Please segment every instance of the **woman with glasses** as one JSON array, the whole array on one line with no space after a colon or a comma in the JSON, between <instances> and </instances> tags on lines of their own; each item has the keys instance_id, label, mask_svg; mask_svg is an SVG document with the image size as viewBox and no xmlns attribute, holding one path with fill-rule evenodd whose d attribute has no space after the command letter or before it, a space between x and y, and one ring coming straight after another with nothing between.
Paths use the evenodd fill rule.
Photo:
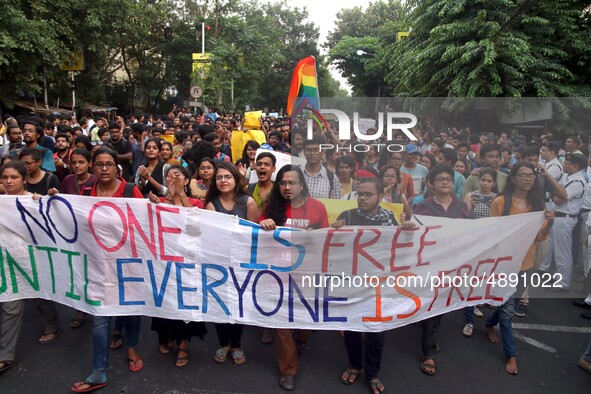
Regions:
<instances>
[{"instance_id":1,"label":"woman with glasses","mask_svg":"<svg viewBox=\"0 0 591 394\"><path fill-rule=\"evenodd\" d=\"M255 161L256 151L260 148L260 144L253 140L247 141L242 153L242 158L236 162L237 167L247 180L250 179L251 172L256 170L256 165Z\"/></svg>"},{"instance_id":2,"label":"woman with glasses","mask_svg":"<svg viewBox=\"0 0 591 394\"><path fill-rule=\"evenodd\" d=\"M135 185L129 184L118 176L118 166L117 153L109 148L101 147L94 152L93 159L93 167L97 181L92 185L85 185L80 194L98 197L121 197L144 198L142 194ZM107 377L109 346L110 316L93 316L93 371L84 381L75 383L70 390L74 392L87 392L107 386ZM128 348L127 356L128 362L128 369L132 372L139 372L143 367L143 362L136 349L139 340L140 324L140 316L123 316L122 321L125 331L125 341Z\"/></svg>"},{"instance_id":3,"label":"woman with glasses","mask_svg":"<svg viewBox=\"0 0 591 394\"><path fill-rule=\"evenodd\" d=\"M541 187L537 186L538 181L533 164L521 161L516 163L512 168L507 180L502 194L493 201L491 208L491 216L503 216L545 211L544 195ZM506 359L505 368L506 372L514 375L518 373L515 342L512 333L512 317L525 289L524 285L528 281L518 281L516 291L506 303L500 306L485 321L488 340L493 343L498 343L499 339L494 329L498 323L500 330L502 344ZM519 277L528 277L534 266L538 244L549 238L555 215L553 211L545 210L546 221L538 233L536 238L528 250L520 268Z\"/></svg>"},{"instance_id":4,"label":"woman with glasses","mask_svg":"<svg viewBox=\"0 0 591 394\"><path fill-rule=\"evenodd\" d=\"M432 193L432 197L427 198L420 203L414 206L414 213L420 215L451 218L459 218L468 219L470 214L467 205L453 193L453 186L455 173L452 167L448 164L438 164L430 170L427 176L427 186ZM422 349L423 359L420 365L421 371L428 375L434 375L436 371L435 353L439 351L439 345L437 342L437 338L442 316L440 315L423 320L420 322L422 330Z\"/></svg>"},{"instance_id":5,"label":"woman with glasses","mask_svg":"<svg viewBox=\"0 0 591 394\"><path fill-rule=\"evenodd\" d=\"M404 212L408 218L412 217L412 211L406 199L406 188L401 182L401 172L396 166L389 164L380 169L379 174L379 178L382 182L384 186L384 196L382 200L384 202L404 204L403 208Z\"/></svg>"},{"instance_id":6,"label":"woman with glasses","mask_svg":"<svg viewBox=\"0 0 591 394\"><path fill-rule=\"evenodd\" d=\"M260 215L260 212L254 199L246 193L244 181L236 166L230 162L218 162L217 167L213 175L213 181L206 197L206 209L236 216L243 219L258 223ZM220 345L220 347L216 352L214 359L215 363L225 363L229 352L235 365L241 365L245 363L246 359L240 343L243 330L243 324L216 323L215 326Z\"/></svg>"}]
</instances>

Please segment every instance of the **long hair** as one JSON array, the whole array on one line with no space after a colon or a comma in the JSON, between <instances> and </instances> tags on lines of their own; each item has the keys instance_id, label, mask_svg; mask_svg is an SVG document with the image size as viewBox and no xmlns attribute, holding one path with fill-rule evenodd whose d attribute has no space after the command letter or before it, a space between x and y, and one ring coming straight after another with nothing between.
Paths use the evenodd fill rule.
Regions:
<instances>
[{"instance_id":1,"label":"long hair","mask_svg":"<svg viewBox=\"0 0 591 394\"><path fill-rule=\"evenodd\" d=\"M245 145L243 149L242 155L242 159L248 162L249 160L248 153L247 155L247 150L250 146L250 148L255 150L255 151L260 148L260 144L256 141L252 140L248 140Z\"/></svg>"},{"instance_id":2,"label":"long hair","mask_svg":"<svg viewBox=\"0 0 591 394\"><path fill-rule=\"evenodd\" d=\"M283 166L278 172L272 189L270 193L268 202L264 211L264 216L268 218L273 219L277 226L284 226L286 221L286 212L287 206L290 202L285 200L281 195L280 191L279 182L283 181L284 174L290 171L296 172L298 175L298 179L303 188L301 194L305 199L310 195L305 180L304 175L300 167L290 164Z\"/></svg>"},{"instance_id":3,"label":"long hair","mask_svg":"<svg viewBox=\"0 0 591 394\"><path fill-rule=\"evenodd\" d=\"M542 211L545 209L544 200L544 192L540 183L537 174L533 186L529 191L526 197L527 202L531 205L533 211ZM536 173L534 165L528 162L520 161L513 166L507 178L503 193L506 199L508 195L511 195L515 191L516 187L515 183L513 179L517 174L520 168L525 167L530 168L535 175Z\"/></svg>"},{"instance_id":4,"label":"long hair","mask_svg":"<svg viewBox=\"0 0 591 394\"><path fill-rule=\"evenodd\" d=\"M170 170L176 169L176 170L180 171L185 178L186 179L190 181L191 178L190 178L188 170L186 168L179 164L174 164L169 167L166 172L164 176L166 178ZM187 197L192 197L190 186L190 183L186 183L188 184L184 186L185 195L186 193Z\"/></svg>"},{"instance_id":5,"label":"long hair","mask_svg":"<svg viewBox=\"0 0 591 394\"><path fill-rule=\"evenodd\" d=\"M211 185L207 193L206 198L206 204L220 197L221 193L217 186L216 177L220 169L227 170L232 176L235 182L234 195L234 201L238 202L241 195L248 195L245 190L245 181L238 169L232 162L219 161L214 171L213 178Z\"/></svg>"}]
</instances>

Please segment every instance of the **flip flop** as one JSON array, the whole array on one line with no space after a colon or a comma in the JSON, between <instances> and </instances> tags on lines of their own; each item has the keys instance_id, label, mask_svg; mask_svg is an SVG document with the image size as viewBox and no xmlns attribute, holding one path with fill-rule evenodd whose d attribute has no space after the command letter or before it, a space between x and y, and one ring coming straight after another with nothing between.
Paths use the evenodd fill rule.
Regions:
<instances>
[{"instance_id":1,"label":"flip flop","mask_svg":"<svg viewBox=\"0 0 591 394\"><path fill-rule=\"evenodd\" d=\"M214 360L217 363L224 363L227 359L228 354L230 349L227 347L222 347L217 350L215 355Z\"/></svg>"},{"instance_id":2,"label":"flip flop","mask_svg":"<svg viewBox=\"0 0 591 394\"><path fill-rule=\"evenodd\" d=\"M136 360L128 359L128 367L131 372L137 372L141 370L144 366L143 361L140 357Z\"/></svg>"},{"instance_id":3,"label":"flip flop","mask_svg":"<svg viewBox=\"0 0 591 394\"><path fill-rule=\"evenodd\" d=\"M231 354L233 361L235 365L241 365L245 363L246 359L244 353L241 349L231 349Z\"/></svg>"},{"instance_id":4,"label":"flip flop","mask_svg":"<svg viewBox=\"0 0 591 394\"><path fill-rule=\"evenodd\" d=\"M436 364L434 360L432 359L426 359L424 360L423 360L420 366L421 371L426 374L431 376L435 375L436 371ZM430 364L428 364L425 362L430 360L434 363Z\"/></svg>"},{"instance_id":5,"label":"flip flop","mask_svg":"<svg viewBox=\"0 0 591 394\"><path fill-rule=\"evenodd\" d=\"M61 330L59 328L56 332L44 334L38 340L40 344L45 345L54 342ZM44 337L48 337L49 336L51 337L48 339L43 340Z\"/></svg>"},{"instance_id":6,"label":"flip flop","mask_svg":"<svg viewBox=\"0 0 591 394\"><path fill-rule=\"evenodd\" d=\"M363 373L363 370L358 370L350 368L349 368L341 375L340 382L346 385L350 385L354 384L357 380L358 376ZM347 375L345 379L344 377L345 373ZM352 382L351 378L353 378Z\"/></svg>"},{"instance_id":7,"label":"flip flop","mask_svg":"<svg viewBox=\"0 0 591 394\"><path fill-rule=\"evenodd\" d=\"M0 363L2 365L0 368L0 373L5 371L9 369L14 365L14 361L10 360L2 360Z\"/></svg>"},{"instance_id":8,"label":"flip flop","mask_svg":"<svg viewBox=\"0 0 591 394\"><path fill-rule=\"evenodd\" d=\"M370 387L373 393L375 394L384 392L385 388L381 381L377 378L374 378L369 381Z\"/></svg>"},{"instance_id":9,"label":"flip flop","mask_svg":"<svg viewBox=\"0 0 591 394\"><path fill-rule=\"evenodd\" d=\"M183 367L187 365L190 359L190 358L188 354L188 349L179 349L176 359L175 364L176 367ZM180 356L181 352L182 353L186 354L184 356Z\"/></svg>"},{"instance_id":10,"label":"flip flop","mask_svg":"<svg viewBox=\"0 0 591 394\"><path fill-rule=\"evenodd\" d=\"M71 387L71 391L78 393L85 393L100 389L104 387L108 384L107 382L101 383L95 383L84 380L86 381L76 383ZM89 386L85 388L81 388L78 386L83 386L83 385L87 385Z\"/></svg>"}]
</instances>

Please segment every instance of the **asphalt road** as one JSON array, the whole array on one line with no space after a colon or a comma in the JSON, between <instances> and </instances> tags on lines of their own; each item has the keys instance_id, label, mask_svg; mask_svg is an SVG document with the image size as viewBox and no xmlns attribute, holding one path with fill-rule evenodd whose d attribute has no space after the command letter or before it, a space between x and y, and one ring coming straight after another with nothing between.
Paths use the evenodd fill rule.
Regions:
<instances>
[{"instance_id":1,"label":"asphalt road","mask_svg":"<svg viewBox=\"0 0 591 394\"><path fill-rule=\"evenodd\" d=\"M591 337L591 321L578 317L582 310L571 305L572 299L532 299L527 317L512 319L516 327L519 374L513 377L504 371L504 358L500 343L494 346L486 339L482 318L477 318L474 336L469 338L462 337L463 318L460 310L443 317L439 340L441 351L437 356L438 370L435 376L424 375L420 370L420 327L412 325L388 332L380 376L388 392L413 393L499 393L590 393L591 375L578 368L577 363ZM209 333L203 342L196 337L190 345L191 360L186 367L179 368L174 365L175 349L167 357L159 354L156 333L150 331L150 318L143 317L139 349L146 367L138 373L129 372L126 365L126 351L122 349L110 353L109 385L99 393L280 393L273 346L259 343L260 329L246 326L242 343L248 361L244 366L234 366L229 359L224 365L214 364L213 356L218 346L214 325L208 324ZM68 393L73 382L86 378L91 369L91 320L77 330L68 327L73 311L60 305L58 309L63 329L56 341L45 346L37 343L41 328L36 311L31 302L27 302L25 320L17 351L17 362L14 367L0 376L0 390L1 394L20 393ZM310 340L300 359L300 370L296 379L296 392L317 393L369 393L369 387L363 378L350 387L340 384L339 376L348 365L344 344L336 332L317 331L312 333ZM485 315L492 312L484 309Z\"/></svg>"}]
</instances>

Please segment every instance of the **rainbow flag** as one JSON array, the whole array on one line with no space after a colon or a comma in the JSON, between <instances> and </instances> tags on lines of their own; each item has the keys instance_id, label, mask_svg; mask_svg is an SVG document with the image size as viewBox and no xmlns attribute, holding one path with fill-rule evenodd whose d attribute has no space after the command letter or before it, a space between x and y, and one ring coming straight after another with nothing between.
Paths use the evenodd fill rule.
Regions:
<instances>
[{"instance_id":1,"label":"rainbow flag","mask_svg":"<svg viewBox=\"0 0 591 394\"><path fill-rule=\"evenodd\" d=\"M305 108L309 108L318 112L320 110L319 97L315 60L314 56L309 56L299 61L294 70L290 87L287 106L287 114L291 116L295 116Z\"/></svg>"}]
</instances>

